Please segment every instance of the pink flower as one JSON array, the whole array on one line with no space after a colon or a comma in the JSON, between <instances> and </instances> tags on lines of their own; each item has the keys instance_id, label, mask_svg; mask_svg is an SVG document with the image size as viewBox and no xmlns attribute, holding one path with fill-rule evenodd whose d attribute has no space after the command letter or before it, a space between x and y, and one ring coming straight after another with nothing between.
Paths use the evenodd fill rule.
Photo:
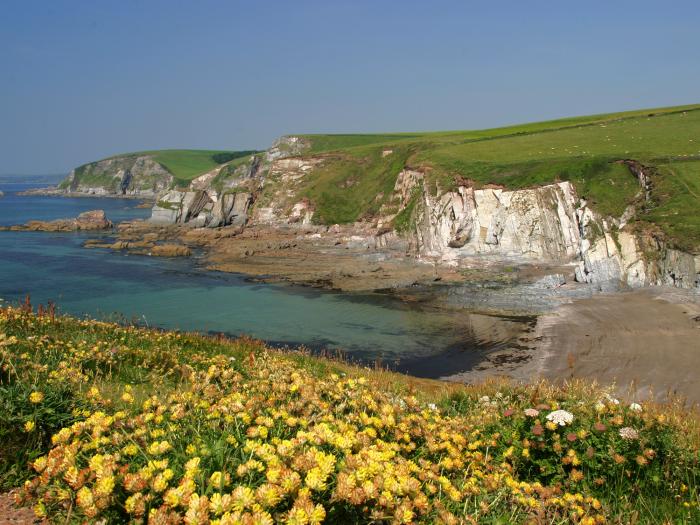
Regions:
<instances>
[{"instance_id":1,"label":"pink flower","mask_svg":"<svg viewBox=\"0 0 700 525\"><path fill-rule=\"evenodd\" d=\"M524 414L529 417L536 417L539 415L539 411L536 409L532 408L528 408L524 410Z\"/></svg>"}]
</instances>

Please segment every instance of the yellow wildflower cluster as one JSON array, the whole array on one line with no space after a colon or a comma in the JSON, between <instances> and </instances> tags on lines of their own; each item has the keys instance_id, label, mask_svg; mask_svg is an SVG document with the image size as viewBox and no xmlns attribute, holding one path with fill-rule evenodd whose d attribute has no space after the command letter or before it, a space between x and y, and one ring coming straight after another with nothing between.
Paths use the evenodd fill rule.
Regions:
<instances>
[{"instance_id":1,"label":"yellow wildflower cluster","mask_svg":"<svg viewBox=\"0 0 700 525\"><path fill-rule=\"evenodd\" d=\"M132 516L167 523L183 517L188 523L319 523L330 515L402 523L460 520L465 507L473 510L477 502L504 499L524 514L590 517L602 523L598 501L515 480L508 463L495 463L488 455L489 442L472 419L443 416L439 411L427 409L414 397L404 397L400 404L370 387L364 379L347 379L334 374L324 378L305 377L288 361L260 353L245 374L230 367L224 355L201 361L207 365L165 398L149 397L139 407L110 415L100 410L54 435L54 449L33 464L38 476L26 486L50 510L68 506L74 497L80 512L90 520L121 506Z\"/></svg>"},{"instance_id":2,"label":"yellow wildflower cluster","mask_svg":"<svg viewBox=\"0 0 700 525\"><path fill-rule=\"evenodd\" d=\"M123 520L125 512L131 520L153 523L221 524L419 523L473 523L508 518L511 522L605 524L604 506L580 482L592 459L583 443L601 434L572 407L572 413L560 410L561 400L553 398L529 406L505 395L469 402L469 410L444 411L409 392L380 388L366 377L327 372L315 374L298 362L246 339L229 346L197 337L71 319L73 329L61 337L38 337L23 344L30 357L21 357L12 344L0 344L0 357L38 385L42 377L71 388L82 404L74 407L71 423L53 433L51 449L32 463L34 475L25 485L25 497L35 501L37 512L58 519ZM644 422L661 424L650 415L607 405L587 411L601 424L637 424L641 437L637 442L620 437L618 430L607 432L634 466L654 464L657 450L642 440ZM49 329L47 320L26 315L22 327L32 322L34 330ZM545 468L549 455L557 459L549 482ZM9 310L0 310L0 316L20 315ZM39 408L43 399L31 402Z\"/></svg>"}]
</instances>

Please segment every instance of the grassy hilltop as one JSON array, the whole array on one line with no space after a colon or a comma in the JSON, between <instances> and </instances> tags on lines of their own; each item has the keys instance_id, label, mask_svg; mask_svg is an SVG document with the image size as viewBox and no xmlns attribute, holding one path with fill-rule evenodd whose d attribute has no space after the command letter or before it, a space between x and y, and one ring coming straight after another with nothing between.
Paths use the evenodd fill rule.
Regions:
<instances>
[{"instance_id":1,"label":"grassy hilltop","mask_svg":"<svg viewBox=\"0 0 700 525\"><path fill-rule=\"evenodd\" d=\"M626 167L614 161L632 159L654 168L652 201L641 207L638 219L646 225L658 227L678 246L691 251L700 250L700 125L700 105L683 106L579 117L477 131L352 135L301 135L310 145L305 155L322 155L328 160L309 178L302 193L316 204L318 217L324 223L351 222L373 214L387 201L399 170L406 166L427 171L431 192L446 191L465 183L479 187L489 183L511 189L537 186L561 180L570 180L597 211L605 215L620 216L627 206L634 203L639 186Z\"/></svg>"},{"instance_id":2,"label":"grassy hilltop","mask_svg":"<svg viewBox=\"0 0 700 525\"><path fill-rule=\"evenodd\" d=\"M380 210L395 211L388 206L397 176L406 167L420 170L427 174L428 190L433 194L447 191L464 184L480 187L493 184L507 189L534 187L560 181L570 181L593 208L604 216L620 217L630 204L636 207L635 228L652 231L665 237L671 246L695 253L700 252L700 104L569 118L483 130L417 133L315 135L298 135L305 145L301 157L322 157L324 162L306 175L282 204L290 207L301 198L307 198L315 208L314 220L322 224L349 223L375 216ZM113 188L117 183L113 176L119 168L131 167L138 158L148 157L173 177L173 186L186 187L195 178L217 167L223 167L212 183L218 190L227 178L234 176L255 151L185 150L154 150L119 155L81 166L75 170L77 180L85 184ZM633 160L651 169L652 190L649 202L639 198L639 185L622 160ZM405 230L411 225L410 207L395 219L395 227ZM140 175L142 186L149 187L158 174ZM273 184L262 191L275 195ZM107 160L116 161L108 167L101 163Z\"/></svg>"},{"instance_id":3,"label":"grassy hilltop","mask_svg":"<svg viewBox=\"0 0 700 525\"><path fill-rule=\"evenodd\" d=\"M24 484L24 502L56 523L123 522L182 523L257 524L380 523L581 523L697 523L699 519L700 431L698 415L674 405L629 405L611 398L596 387L576 384L559 388L544 384L526 387L495 383L478 386L447 385L310 357L305 352L282 354L248 338L235 341L59 317L45 310L37 315L29 307L0 309L0 481L3 490Z\"/></svg>"},{"instance_id":4,"label":"grassy hilltop","mask_svg":"<svg viewBox=\"0 0 700 525\"><path fill-rule=\"evenodd\" d=\"M120 154L79 166L75 169L76 177L82 184L101 186L111 188L115 183L113 175L117 170L114 165L105 170L100 168L100 164L110 160L115 161L116 168L130 168L138 158L147 157L159 164L166 172L173 176L175 186L185 187L195 178L233 160L243 158L255 153L254 151L198 150L186 149L168 149L164 150L152 150ZM66 180L62 183L62 187L67 187L70 181Z\"/></svg>"}]
</instances>

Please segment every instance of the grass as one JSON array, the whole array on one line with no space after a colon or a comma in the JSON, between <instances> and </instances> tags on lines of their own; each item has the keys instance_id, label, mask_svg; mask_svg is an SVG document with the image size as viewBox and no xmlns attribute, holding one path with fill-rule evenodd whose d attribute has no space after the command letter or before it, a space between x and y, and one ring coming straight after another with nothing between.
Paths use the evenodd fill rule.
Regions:
<instances>
[{"instance_id":1,"label":"grass","mask_svg":"<svg viewBox=\"0 0 700 525\"><path fill-rule=\"evenodd\" d=\"M617 402L597 387L580 383L556 387L542 383L527 387L498 382L465 387L359 368L299 352L282 353L250 339L230 340L61 317L49 310L34 314L28 306L0 309L0 486L5 489L24 483L23 498L40 514L60 523L144 521L203 523L216 518L222 523L369 523L692 523L700 519L698 495L700 424L697 414L676 404L635 406Z\"/></svg>"},{"instance_id":2,"label":"grass","mask_svg":"<svg viewBox=\"0 0 700 525\"><path fill-rule=\"evenodd\" d=\"M318 220L324 223L349 222L370 215L378 209L374 204L384 198L384 192L401 169L388 168L380 153L385 150L397 150L409 153L397 156L405 161L405 165L426 172L430 193L449 191L467 179L477 187L493 183L508 189L533 187L565 180L571 181L581 195L602 215L619 217L628 205L635 203L639 188L629 170L615 161L632 158L646 165L659 167L654 198L658 205L654 211L644 214L643 219L655 223L673 245L700 252L697 198L686 189L697 187L697 165L692 161L700 159L700 105L674 107L578 117L485 130L371 135L303 135L311 145L308 155L322 155L330 159L310 177L304 195L315 203ZM375 194L360 197L357 193L360 188ZM346 180L353 180L354 184L347 186Z\"/></svg>"},{"instance_id":3,"label":"grass","mask_svg":"<svg viewBox=\"0 0 700 525\"><path fill-rule=\"evenodd\" d=\"M254 151L195 150L173 149L171 150L153 150L122 154L107 158L120 161L118 167L105 173L97 168L98 161L83 165L75 169L77 179L83 184L87 185L102 186L112 189L119 183L114 177L113 170L130 167L138 157L148 156L163 166L167 171L173 175L175 186L185 187L195 178L221 165L243 159L251 155ZM63 181L60 187L67 187L68 181Z\"/></svg>"},{"instance_id":4,"label":"grass","mask_svg":"<svg viewBox=\"0 0 700 525\"><path fill-rule=\"evenodd\" d=\"M185 186L193 179L209 171L226 162L228 162L237 158L249 156L252 152L250 151L238 151L238 152L214 150L160 150L152 152L153 159L165 167L174 177L178 185Z\"/></svg>"},{"instance_id":5,"label":"grass","mask_svg":"<svg viewBox=\"0 0 700 525\"><path fill-rule=\"evenodd\" d=\"M657 173L653 178L653 205L643 213L642 219L657 226L676 240L676 244L679 248L691 252L696 251L700 243L700 160L674 162L660 165Z\"/></svg>"},{"instance_id":6,"label":"grass","mask_svg":"<svg viewBox=\"0 0 700 525\"><path fill-rule=\"evenodd\" d=\"M323 164L314 171L314 176L299 188L298 194L309 199L316 204L315 220L324 224L347 223L354 222L366 216L376 214L380 208L390 197L394 187L398 173L403 169L412 149L402 145L394 147L392 154L383 157L381 149L373 149L366 155L342 154L327 158Z\"/></svg>"}]
</instances>

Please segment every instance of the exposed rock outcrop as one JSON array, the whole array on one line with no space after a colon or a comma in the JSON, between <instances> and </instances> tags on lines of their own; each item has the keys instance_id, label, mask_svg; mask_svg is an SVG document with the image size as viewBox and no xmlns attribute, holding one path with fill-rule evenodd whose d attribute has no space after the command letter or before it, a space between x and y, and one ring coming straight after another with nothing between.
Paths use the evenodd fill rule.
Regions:
<instances>
[{"instance_id":1,"label":"exposed rock outcrop","mask_svg":"<svg viewBox=\"0 0 700 525\"><path fill-rule=\"evenodd\" d=\"M654 237L644 238L624 228L626 220L618 220L613 224L599 216L577 195L574 187L568 181L530 189L517 190L458 188L453 191L432 196L425 186L422 172L406 170L399 174L394 190L400 202L400 210L406 210L414 199L418 200L411 222L414 226L410 233L413 248L419 257L434 259L446 264L459 265L461 259L476 255L494 257L512 261L578 262L575 272L576 281L591 283L622 282L630 286L665 285L687 288L698 286L700 268L692 255L668 248ZM643 167L635 165L642 189L646 191L648 184ZM389 223L396 215L383 218L380 223Z\"/></svg>"},{"instance_id":2,"label":"exposed rock outcrop","mask_svg":"<svg viewBox=\"0 0 700 525\"><path fill-rule=\"evenodd\" d=\"M247 192L226 193L219 195L213 190L206 191L202 190L185 192L176 190L172 190L160 196L152 211L151 222L163 224L188 224L195 227L216 227L232 225L240 226L246 223L248 210L252 202L252 195Z\"/></svg>"},{"instance_id":3,"label":"exposed rock outcrop","mask_svg":"<svg viewBox=\"0 0 700 525\"><path fill-rule=\"evenodd\" d=\"M167 257L171 257L190 256L191 252L189 248L185 246L181 245L173 244L163 244L161 245L156 245L151 248L150 253L152 256Z\"/></svg>"},{"instance_id":4,"label":"exposed rock outcrop","mask_svg":"<svg viewBox=\"0 0 700 525\"><path fill-rule=\"evenodd\" d=\"M630 206L620 218L601 217L579 196L571 182L558 182L538 187L510 190L495 186L475 188L467 180L450 192L429 188L422 171L405 169L398 174L392 193L384 203L378 214L363 219L353 227L359 233L349 242L365 246L367 250L405 250L420 260L458 268L472 264L475 257L501 264L570 264L576 281L602 286L606 283L622 283L634 287L661 284L687 288L698 286L700 266L696 257L669 248L661 239L642 236L630 226L639 205L643 207L650 197L653 169L630 159L618 161L627 165L640 184L639 202ZM306 139L290 136L279 139L264 155L254 155L245 163L213 170L192 181L189 191L170 190L161 194L153 210L151 222L163 224L185 224L193 227L262 226L266 228L308 228L314 221L315 203L305 196L309 178L330 157L322 155L304 155L310 145ZM381 156L391 156L393 151L384 149Z\"/></svg>"},{"instance_id":5,"label":"exposed rock outcrop","mask_svg":"<svg viewBox=\"0 0 700 525\"><path fill-rule=\"evenodd\" d=\"M154 197L171 186L173 181L173 175L161 165L148 155L132 155L111 158L81 166L73 170L60 187L61 191L103 196L114 195L126 195L146 197Z\"/></svg>"},{"instance_id":6,"label":"exposed rock outcrop","mask_svg":"<svg viewBox=\"0 0 700 525\"><path fill-rule=\"evenodd\" d=\"M69 219L60 219L52 221L30 221L24 225L12 226L5 228L0 228L15 231L37 231L58 232L81 231L95 231L111 229L114 223L107 219L103 210L92 210L80 214L77 218Z\"/></svg>"}]
</instances>

